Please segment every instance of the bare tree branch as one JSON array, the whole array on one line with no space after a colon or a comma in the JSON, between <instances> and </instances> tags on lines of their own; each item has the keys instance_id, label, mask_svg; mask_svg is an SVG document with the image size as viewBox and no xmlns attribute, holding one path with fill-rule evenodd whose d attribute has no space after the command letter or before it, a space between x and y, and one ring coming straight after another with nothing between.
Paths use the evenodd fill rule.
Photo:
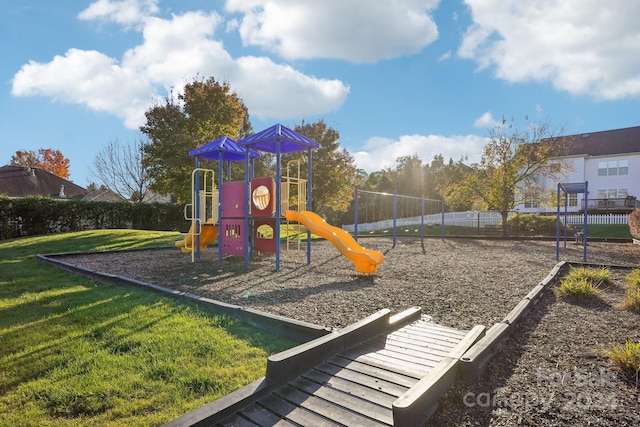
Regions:
<instances>
[{"instance_id":1,"label":"bare tree branch","mask_svg":"<svg viewBox=\"0 0 640 427\"><path fill-rule=\"evenodd\" d=\"M145 142L142 136L135 143L126 144L121 144L117 139L109 142L96 156L94 160L95 174L97 178L103 185L122 197L137 203L143 200L150 184L150 180L147 169L144 165L144 150Z\"/></svg>"}]
</instances>

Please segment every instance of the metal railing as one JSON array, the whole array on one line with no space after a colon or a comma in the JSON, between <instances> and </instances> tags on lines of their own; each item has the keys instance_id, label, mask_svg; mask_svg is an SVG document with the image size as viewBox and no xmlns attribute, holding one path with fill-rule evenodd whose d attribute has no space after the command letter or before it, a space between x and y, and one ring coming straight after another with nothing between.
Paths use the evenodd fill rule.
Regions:
<instances>
[{"instance_id":1,"label":"metal railing","mask_svg":"<svg viewBox=\"0 0 640 427\"><path fill-rule=\"evenodd\" d=\"M635 197L629 197L625 198L612 198L590 199L587 200L587 207L589 211L593 210L616 211L628 211L640 207L640 205Z\"/></svg>"}]
</instances>

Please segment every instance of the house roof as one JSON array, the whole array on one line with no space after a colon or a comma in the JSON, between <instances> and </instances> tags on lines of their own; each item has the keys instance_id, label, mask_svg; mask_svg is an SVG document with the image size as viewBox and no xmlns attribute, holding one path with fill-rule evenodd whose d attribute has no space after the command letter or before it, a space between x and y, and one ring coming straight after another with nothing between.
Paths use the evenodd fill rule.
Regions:
<instances>
[{"instance_id":1,"label":"house roof","mask_svg":"<svg viewBox=\"0 0 640 427\"><path fill-rule=\"evenodd\" d=\"M569 156L587 155L594 156L602 156L633 153L640 153L640 126L627 128L572 135L564 136L557 140L563 145L564 151L564 155Z\"/></svg>"},{"instance_id":2,"label":"house roof","mask_svg":"<svg viewBox=\"0 0 640 427\"><path fill-rule=\"evenodd\" d=\"M89 191L71 182L42 169L7 165L0 167L0 193L12 197L42 196L60 199L80 199L85 196Z\"/></svg>"},{"instance_id":3,"label":"house roof","mask_svg":"<svg viewBox=\"0 0 640 427\"><path fill-rule=\"evenodd\" d=\"M125 199L111 190L107 189L107 190L88 191L86 195L82 197L81 200L89 202L122 202L127 200Z\"/></svg>"}]
</instances>

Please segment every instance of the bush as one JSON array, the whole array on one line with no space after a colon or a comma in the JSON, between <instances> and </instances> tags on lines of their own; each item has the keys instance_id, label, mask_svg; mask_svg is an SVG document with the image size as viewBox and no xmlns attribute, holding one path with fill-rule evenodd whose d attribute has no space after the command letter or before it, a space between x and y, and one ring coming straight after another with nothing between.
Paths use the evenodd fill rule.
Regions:
<instances>
[{"instance_id":1,"label":"bush","mask_svg":"<svg viewBox=\"0 0 640 427\"><path fill-rule=\"evenodd\" d=\"M626 296L622 304L624 308L632 310L640 311L640 269L635 269L630 273L626 276L627 284Z\"/></svg>"},{"instance_id":2,"label":"bush","mask_svg":"<svg viewBox=\"0 0 640 427\"><path fill-rule=\"evenodd\" d=\"M636 239L640 239L640 207L631 212L628 216L628 223L631 235Z\"/></svg>"},{"instance_id":3,"label":"bush","mask_svg":"<svg viewBox=\"0 0 640 427\"><path fill-rule=\"evenodd\" d=\"M24 236L39 235L69 231L78 231L91 229L128 228L169 231L177 230L184 231L188 229L189 223L183 219L183 205L167 204L139 204L135 205L127 202L90 202L75 200L61 201L46 197L29 197L17 199L11 199L5 196L0 196L0 239L14 238Z\"/></svg>"},{"instance_id":4,"label":"bush","mask_svg":"<svg viewBox=\"0 0 640 427\"><path fill-rule=\"evenodd\" d=\"M605 269L575 268L570 271L561 281L560 285L555 289L555 293L558 297L573 298L579 300L589 300L597 298L600 294L600 287L611 283L609 270Z\"/></svg>"},{"instance_id":5,"label":"bush","mask_svg":"<svg viewBox=\"0 0 640 427\"><path fill-rule=\"evenodd\" d=\"M611 360L623 373L628 379L635 383L637 388L638 384L640 371L640 344L628 339L623 346L622 344L614 343L611 350L606 351L606 354Z\"/></svg>"},{"instance_id":6,"label":"bush","mask_svg":"<svg viewBox=\"0 0 640 427\"><path fill-rule=\"evenodd\" d=\"M556 235L556 216L545 216L534 214L514 214L507 220L513 234L536 235Z\"/></svg>"}]
</instances>

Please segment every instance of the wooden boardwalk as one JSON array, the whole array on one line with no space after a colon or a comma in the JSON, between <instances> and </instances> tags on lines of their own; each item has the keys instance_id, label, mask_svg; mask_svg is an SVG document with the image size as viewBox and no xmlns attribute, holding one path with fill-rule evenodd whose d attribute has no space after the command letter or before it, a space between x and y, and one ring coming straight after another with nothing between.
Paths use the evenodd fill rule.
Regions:
<instances>
[{"instance_id":1,"label":"wooden boardwalk","mask_svg":"<svg viewBox=\"0 0 640 427\"><path fill-rule=\"evenodd\" d=\"M394 403L404 396L417 403L425 390L416 390L430 375L436 379L442 377L444 366L449 367L456 365L446 361L456 360L483 332L483 327L469 331L461 331L432 323L428 318L419 318L394 330L382 332L354 346L348 346L348 339L344 349L335 353L258 398L253 402L239 409L223 420L209 424L222 427L291 426L353 426L364 427L371 426L418 425L412 415L408 421L394 420ZM418 408L419 417L428 416L435 408ZM290 359L289 364L295 367L299 362ZM304 361L304 351L299 356ZM438 381L427 381L432 385Z\"/></svg>"}]
</instances>

